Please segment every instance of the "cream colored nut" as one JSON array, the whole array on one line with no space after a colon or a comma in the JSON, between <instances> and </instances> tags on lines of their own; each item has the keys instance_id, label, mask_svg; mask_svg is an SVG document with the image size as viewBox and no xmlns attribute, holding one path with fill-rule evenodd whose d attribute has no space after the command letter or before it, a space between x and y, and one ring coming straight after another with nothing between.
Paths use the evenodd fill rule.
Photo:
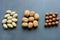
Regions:
<instances>
[{"instance_id":1,"label":"cream colored nut","mask_svg":"<svg viewBox=\"0 0 60 40\"><path fill-rule=\"evenodd\" d=\"M14 14L13 16L15 19L18 15L19 14Z\"/></svg>"},{"instance_id":2,"label":"cream colored nut","mask_svg":"<svg viewBox=\"0 0 60 40\"><path fill-rule=\"evenodd\" d=\"M34 27L38 27L38 21L34 20L33 23Z\"/></svg>"},{"instance_id":3,"label":"cream colored nut","mask_svg":"<svg viewBox=\"0 0 60 40\"><path fill-rule=\"evenodd\" d=\"M15 11L11 12L11 15L14 15L15 13Z\"/></svg>"},{"instance_id":4,"label":"cream colored nut","mask_svg":"<svg viewBox=\"0 0 60 40\"><path fill-rule=\"evenodd\" d=\"M6 29L9 27L5 24L3 24L3 27Z\"/></svg>"},{"instance_id":5,"label":"cream colored nut","mask_svg":"<svg viewBox=\"0 0 60 40\"><path fill-rule=\"evenodd\" d=\"M28 18L24 17L22 19L23 22L28 22Z\"/></svg>"},{"instance_id":6,"label":"cream colored nut","mask_svg":"<svg viewBox=\"0 0 60 40\"><path fill-rule=\"evenodd\" d=\"M12 22L12 24L15 28L16 27L16 23L14 22Z\"/></svg>"},{"instance_id":7,"label":"cream colored nut","mask_svg":"<svg viewBox=\"0 0 60 40\"><path fill-rule=\"evenodd\" d=\"M33 11L30 12L30 17L33 17L35 12Z\"/></svg>"},{"instance_id":8,"label":"cream colored nut","mask_svg":"<svg viewBox=\"0 0 60 40\"><path fill-rule=\"evenodd\" d=\"M34 17L37 21L39 18L39 14L37 12L34 16Z\"/></svg>"},{"instance_id":9,"label":"cream colored nut","mask_svg":"<svg viewBox=\"0 0 60 40\"><path fill-rule=\"evenodd\" d=\"M28 25L28 23L22 23L23 28L24 27L27 27Z\"/></svg>"},{"instance_id":10,"label":"cream colored nut","mask_svg":"<svg viewBox=\"0 0 60 40\"><path fill-rule=\"evenodd\" d=\"M2 22L2 23L6 23L7 21L7 19L3 19Z\"/></svg>"},{"instance_id":11,"label":"cream colored nut","mask_svg":"<svg viewBox=\"0 0 60 40\"><path fill-rule=\"evenodd\" d=\"M10 20L12 19L12 16L8 16L7 19Z\"/></svg>"},{"instance_id":12,"label":"cream colored nut","mask_svg":"<svg viewBox=\"0 0 60 40\"><path fill-rule=\"evenodd\" d=\"M13 25L11 24L7 24L7 25L9 28L13 28Z\"/></svg>"},{"instance_id":13,"label":"cream colored nut","mask_svg":"<svg viewBox=\"0 0 60 40\"><path fill-rule=\"evenodd\" d=\"M11 14L11 10L7 10L6 12L7 14Z\"/></svg>"},{"instance_id":14,"label":"cream colored nut","mask_svg":"<svg viewBox=\"0 0 60 40\"><path fill-rule=\"evenodd\" d=\"M34 17L29 17L29 21L32 21L30 22L34 21Z\"/></svg>"},{"instance_id":15,"label":"cream colored nut","mask_svg":"<svg viewBox=\"0 0 60 40\"><path fill-rule=\"evenodd\" d=\"M28 23L28 28L32 28L33 27L33 23L31 22Z\"/></svg>"},{"instance_id":16,"label":"cream colored nut","mask_svg":"<svg viewBox=\"0 0 60 40\"><path fill-rule=\"evenodd\" d=\"M28 17L30 15L30 11L29 10L25 10L24 15L24 16Z\"/></svg>"},{"instance_id":17,"label":"cream colored nut","mask_svg":"<svg viewBox=\"0 0 60 40\"><path fill-rule=\"evenodd\" d=\"M7 20L7 23L12 23L12 20Z\"/></svg>"},{"instance_id":18,"label":"cream colored nut","mask_svg":"<svg viewBox=\"0 0 60 40\"><path fill-rule=\"evenodd\" d=\"M7 14L3 17L6 18L11 15L9 14Z\"/></svg>"},{"instance_id":19,"label":"cream colored nut","mask_svg":"<svg viewBox=\"0 0 60 40\"><path fill-rule=\"evenodd\" d=\"M19 21L15 18L12 18L13 23L14 22L15 22Z\"/></svg>"}]
</instances>

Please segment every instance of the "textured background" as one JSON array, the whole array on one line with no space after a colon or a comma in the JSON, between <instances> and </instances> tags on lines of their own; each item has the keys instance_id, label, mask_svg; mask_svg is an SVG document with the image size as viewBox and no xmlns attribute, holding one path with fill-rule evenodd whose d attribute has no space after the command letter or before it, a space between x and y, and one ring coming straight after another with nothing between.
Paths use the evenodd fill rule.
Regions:
<instances>
[{"instance_id":1,"label":"textured background","mask_svg":"<svg viewBox=\"0 0 60 40\"><path fill-rule=\"evenodd\" d=\"M45 13L51 11L53 12L58 11L59 15L57 16L60 17L59 14L60 16L60 0L0 0L0 40L60 40L60 25L58 25L58 27L49 28L45 28L44 26L44 22L46 21L44 21L45 17ZM23 16L24 12L25 9L26 11L26 9L30 10L34 10L34 11L39 13L40 17L39 23L39 27L36 29L35 30L33 29L29 31L30 30L23 30L21 26L21 21L23 20L21 20ZM13 10L11 11L16 11L18 14L18 19L17 28L13 29L14 30L8 29L10 30L4 30L2 25L1 22L4 17L3 16L5 15L5 11L9 9Z\"/></svg>"}]
</instances>

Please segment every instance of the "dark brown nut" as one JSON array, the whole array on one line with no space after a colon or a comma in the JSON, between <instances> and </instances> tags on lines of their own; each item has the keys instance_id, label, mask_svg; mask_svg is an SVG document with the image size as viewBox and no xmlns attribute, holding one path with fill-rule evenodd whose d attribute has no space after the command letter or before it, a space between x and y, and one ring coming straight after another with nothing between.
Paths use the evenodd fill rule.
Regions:
<instances>
[{"instance_id":1,"label":"dark brown nut","mask_svg":"<svg viewBox=\"0 0 60 40\"><path fill-rule=\"evenodd\" d=\"M56 18L53 18L52 21L56 21Z\"/></svg>"},{"instance_id":2,"label":"dark brown nut","mask_svg":"<svg viewBox=\"0 0 60 40\"><path fill-rule=\"evenodd\" d=\"M56 21L55 24L58 25L59 23L60 22Z\"/></svg>"},{"instance_id":3,"label":"dark brown nut","mask_svg":"<svg viewBox=\"0 0 60 40\"><path fill-rule=\"evenodd\" d=\"M50 20L46 20L46 23L50 22L48 21Z\"/></svg>"},{"instance_id":4,"label":"dark brown nut","mask_svg":"<svg viewBox=\"0 0 60 40\"><path fill-rule=\"evenodd\" d=\"M49 16L47 16L44 18L48 20L49 18Z\"/></svg>"},{"instance_id":5,"label":"dark brown nut","mask_svg":"<svg viewBox=\"0 0 60 40\"><path fill-rule=\"evenodd\" d=\"M49 22L48 25L51 26L53 24Z\"/></svg>"},{"instance_id":6,"label":"dark brown nut","mask_svg":"<svg viewBox=\"0 0 60 40\"><path fill-rule=\"evenodd\" d=\"M47 11L46 16L49 16L49 13Z\"/></svg>"},{"instance_id":7,"label":"dark brown nut","mask_svg":"<svg viewBox=\"0 0 60 40\"><path fill-rule=\"evenodd\" d=\"M58 13L58 12L54 12L54 13L57 17Z\"/></svg>"},{"instance_id":8,"label":"dark brown nut","mask_svg":"<svg viewBox=\"0 0 60 40\"><path fill-rule=\"evenodd\" d=\"M52 22L52 25L55 25L55 22Z\"/></svg>"},{"instance_id":9,"label":"dark brown nut","mask_svg":"<svg viewBox=\"0 0 60 40\"><path fill-rule=\"evenodd\" d=\"M51 18L50 20L49 18L49 22L52 22Z\"/></svg>"},{"instance_id":10,"label":"dark brown nut","mask_svg":"<svg viewBox=\"0 0 60 40\"><path fill-rule=\"evenodd\" d=\"M55 19L56 15L55 14L52 15Z\"/></svg>"},{"instance_id":11,"label":"dark brown nut","mask_svg":"<svg viewBox=\"0 0 60 40\"><path fill-rule=\"evenodd\" d=\"M50 16L48 17L51 19L54 17Z\"/></svg>"},{"instance_id":12,"label":"dark brown nut","mask_svg":"<svg viewBox=\"0 0 60 40\"><path fill-rule=\"evenodd\" d=\"M49 15L52 16L53 14L53 12L49 12Z\"/></svg>"},{"instance_id":13,"label":"dark brown nut","mask_svg":"<svg viewBox=\"0 0 60 40\"><path fill-rule=\"evenodd\" d=\"M45 23L46 28L48 25L48 23Z\"/></svg>"},{"instance_id":14,"label":"dark brown nut","mask_svg":"<svg viewBox=\"0 0 60 40\"><path fill-rule=\"evenodd\" d=\"M59 21L59 18L56 18L57 21Z\"/></svg>"}]
</instances>

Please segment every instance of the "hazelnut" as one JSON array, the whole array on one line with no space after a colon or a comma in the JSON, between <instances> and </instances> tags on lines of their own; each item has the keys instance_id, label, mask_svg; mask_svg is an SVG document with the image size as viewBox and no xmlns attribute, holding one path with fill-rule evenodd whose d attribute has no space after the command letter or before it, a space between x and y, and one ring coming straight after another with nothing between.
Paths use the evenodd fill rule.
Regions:
<instances>
[{"instance_id":1,"label":"hazelnut","mask_svg":"<svg viewBox=\"0 0 60 40\"><path fill-rule=\"evenodd\" d=\"M52 22L52 25L55 25L55 22Z\"/></svg>"},{"instance_id":2,"label":"hazelnut","mask_svg":"<svg viewBox=\"0 0 60 40\"><path fill-rule=\"evenodd\" d=\"M49 18L49 22L52 22L51 18L50 20Z\"/></svg>"},{"instance_id":3,"label":"hazelnut","mask_svg":"<svg viewBox=\"0 0 60 40\"><path fill-rule=\"evenodd\" d=\"M49 16L49 13L47 11L46 16Z\"/></svg>"},{"instance_id":4,"label":"hazelnut","mask_svg":"<svg viewBox=\"0 0 60 40\"><path fill-rule=\"evenodd\" d=\"M50 20L46 20L47 24L49 21Z\"/></svg>"},{"instance_id":5,"label":"hazelnut","mask_svg":"<svg viewBox=\"0 0 60 40\"><path fill-rule=\"evenodd\" d=\"M59 23L60 22L56 21L55 24L58 25Z\"/></svg>"},{"instance_id":6,"label":"hazelnut","mask_svg":"<svg viewBox=\"0 0 60 40\"><path fill-rule=\"evenodd\" d=\"M55 14L52 15L55 19L56 15Z\"/></svg>"},{"instance_id":7,"label":"hazelnut","mask_svg":"<svg viewBox=\"0 0 60 40\"><path fill-rule=\"evenodd\" d=\"M47 15L45 19L49 19L49 15L48 17Z\"/></svg>"},{"instance_id":8,"label":"hazelnut","mask_svg":"<svg viewBox=\"0 0 60 40\"><path fill-rule=\"evenodd\" d=\"M52 25L49 21L48 25L51 26Z\"/></svg>"},{"instance_id":9,"label":"hazelnut","mask_svg":"<svg viewBox=\"0 0 60 40\"><path fill-rule=\"evenodd\" d=\"M59 18L56 18L57 21L59 21Z\"/></svg>"},{"instance_id":10,"label":"hazelnut","mask_svg":"<svg viewBox=\"0 0 60 40\"><path fill-rule=\"evenodd\" d=\"M58 12L54 12L54 13L57 17L58 13Z\"/></svg>"},{"instance_id":11,"label":"hazelnut","mask_svg":"<svg viewBox=\"0 0 60 40\"><path fill-rule=\"evenodd\" d=\"M48 26L48 23L45 23L45 26Z\"/></svg>"},{"instance_id":12,"label":"hazelnut","mask_svg":"<svg viewBox=\"0 0 60 40\"><path fill-rule=\"evenodd\" d=\"M53 13L54 12L49 12L49 16L50 14L52 17Z\"/></svg>"},{"instance_id":13,"label":"hazelnut","mask_svg":"<svg viewBox=\"0 0 60 40\"><path fill-rule=\"evenodd\" d=\"M54 21L56 21L56 18L51 19Z\"/></svg>"},{"instance_id":14,"label":"hazelnut","mask_svg":"<svg viewBox=\"0 0 60 40\"><path fill-rule=\"evenodd\" d=\"M51 19L54 17L50 16L48 17Z\"/></svg>"}]
</instances>

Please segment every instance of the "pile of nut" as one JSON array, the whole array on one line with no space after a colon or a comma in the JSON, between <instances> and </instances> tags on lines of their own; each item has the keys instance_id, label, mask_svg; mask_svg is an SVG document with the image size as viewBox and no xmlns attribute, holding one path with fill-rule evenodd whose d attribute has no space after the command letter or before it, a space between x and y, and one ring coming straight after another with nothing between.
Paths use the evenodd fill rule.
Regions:
<instances>
[{"instance_id":1,"label":"pile of nut","mask_svg":"<svg viewBox=\"0 0 60 40\"><path fill-rule=\"evenodd\" d=\"M46 13L45 17L46 15L45 20L45 25L46 27L51 26L55 26L59 24L59 18L57 18L58 14L58 12L48 12L50 13Z\"/></svg>"},{"instance_id":2,"label":"pile of nut","mask_svg":"<svg viewBox=\"0 0 60 40\"><path fill-rule=\"evenodd\" d=\"M29 28L33 28L33 27L37 28L38 26L38 24L39 14L34 12L35 11L25 10L24 15L24 17L22 19L22 27L27 28L25 27Z\"/></svg>"},{"instance_id":3,"label":"pile of nut","mask_svg":"<svg viewBox=\"0 0 60 40\"><path fill-rule=\"evenodd\" d=\"M18 20L17 18L18 14L14 11L8 10L6 12L6 16L5 14L3 21L2 19L2 24L5 29L12 28L16 27L16 24Z\"/></svg>"}]
</instances>

